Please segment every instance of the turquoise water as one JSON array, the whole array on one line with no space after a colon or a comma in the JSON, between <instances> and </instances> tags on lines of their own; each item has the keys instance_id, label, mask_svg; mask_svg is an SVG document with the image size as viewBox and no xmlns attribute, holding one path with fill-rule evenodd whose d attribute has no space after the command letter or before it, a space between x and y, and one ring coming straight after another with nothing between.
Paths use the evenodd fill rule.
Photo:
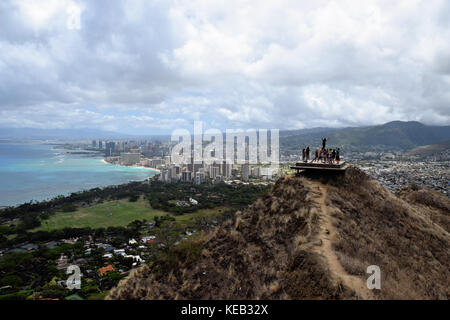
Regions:
<instances>
[{"instance_id":1,"label":"turquoise water","mask_svg":"<svg viewBox=\"0 0 450 320\"><path fill-rule=\"evenodd\" d=\"M67 195L73 192L110 185L115 185L135 181L141 181L158 173L152 169L112 165L103 162L101 157L88 157L81 155L66 154L68 150L56 149L49 145L34 143L0 143L0 206L6 206L15 205L34 200L38 201L52 198L59 195Z\"/></svg>"}]
</instances>

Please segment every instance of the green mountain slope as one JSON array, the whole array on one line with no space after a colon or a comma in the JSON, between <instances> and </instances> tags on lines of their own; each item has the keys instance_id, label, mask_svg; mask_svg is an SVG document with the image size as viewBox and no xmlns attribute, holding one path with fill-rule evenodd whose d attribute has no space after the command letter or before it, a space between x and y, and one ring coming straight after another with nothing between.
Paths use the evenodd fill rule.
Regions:
<instances>
[{"instance_id":1,"label":"green mountain slope","mask_svg":"<svg viewBox=\"0 0 450 320\"><path fill-rule=\"evenodd\" d=\"M405 155L410 156L414 156L423 157L435 155L441 152L443 152L450 149L450 141L447 141L442 143L429 145L421 146L415 148L405 153Z\"/></svg>"},{"instance_id":2,"label":"green mountain slope","mask_svg":"<svg viewBox=\"0 0 450 320\"><path fill-rule=\"evenodd\" d=\"M322 137L328 137L328 145L346 147L360 147L365 148L379 146L409 149L419 146L444 142L450 139L450 126L430 126L414 121L406 122L398 121L394 121L381 125L362 127L354 127L339 129L326 129L306 134L283 135L280 139L280 145L283 150L288 150L299 149L307 145L316 146L320 146Z\"/></svg>"}]
</instances>

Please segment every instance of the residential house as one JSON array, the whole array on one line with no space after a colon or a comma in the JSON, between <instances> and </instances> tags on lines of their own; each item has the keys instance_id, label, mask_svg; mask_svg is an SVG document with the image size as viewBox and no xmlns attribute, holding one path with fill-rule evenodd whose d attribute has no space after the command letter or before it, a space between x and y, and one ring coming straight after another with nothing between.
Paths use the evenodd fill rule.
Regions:
<instances>
[{"instance_id":1,"label":"residential house","mask_svg":"<svg viewBox=\"0 0 450 320\"><path fill-rule=\"evenodd\" d=\"M106 266L99 269L98 271L101 276L105 276L108 272L115 271L115 268L110 264L106 264Z\"/></svg>"}]
</instances>

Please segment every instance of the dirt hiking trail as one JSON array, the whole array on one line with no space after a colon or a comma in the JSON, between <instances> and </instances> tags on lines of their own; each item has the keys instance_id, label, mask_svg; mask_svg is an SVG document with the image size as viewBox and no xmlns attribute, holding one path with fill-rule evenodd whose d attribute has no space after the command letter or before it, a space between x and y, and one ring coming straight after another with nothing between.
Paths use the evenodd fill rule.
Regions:
<instances>
[{"instance_id":1,"label":"dirt hiking trail","mask_svg":"<svg viewBox=\"0 0 450 320\"><path fill-rule=\"evenodd\" d=\"M312 250L324 258L325 262L333 277L336 281L340 282L355 292L358 297L362 299L376 299L372 292L367 288L366 281L356 276L348 274L340 263L336 254L332 246L333 240L337 236L335 228L333 225L333 218L330 214L326 204L327 186L319 182L313 181L308 181L308 183L315 196L312 200L317 204L319 217L319 232L316 236L316 240L312 242L320 245L315 245Z\"/></svg>"}]
</instances>

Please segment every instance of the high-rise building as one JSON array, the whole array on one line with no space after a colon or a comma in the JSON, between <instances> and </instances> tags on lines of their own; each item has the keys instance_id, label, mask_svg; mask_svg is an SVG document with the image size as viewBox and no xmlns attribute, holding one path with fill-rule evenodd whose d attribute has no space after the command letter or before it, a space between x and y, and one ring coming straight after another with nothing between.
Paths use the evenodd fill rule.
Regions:
<instances>
[{"instance_id":1,"label":"high-rise building","mask_svg":"<svg viewBox=\"0 0 450 320\"><path fill-rule=\"evenodd\" d=\"M115 142L106 142L105 145L106 150L105 152L106 156L112 156L114 154L115 148Z\"/></svg>"},{"instance_id":2,"label":"high-rise building","mask_svg":"<svg viewBox=\"0 0 450 320\"><path fill-rule=\"evenodd\" d=\"M193 181L197 184L200 184L204 182L205 178L204 172L200 171L195 173L195 181Z\"/></svg>"},{"instance_id":3,"label":"high-rise building","mask_svg":"<svg viewBox=\"0 0 450 320\"><path fill-rule=\"evenodd\" d=\"M161 169L160 179L161 181L166 182L170 182L170 170L168 169L163 169L162 171Z\"/></svg>"},{"instance_id":4,"label":"high-rise building","mask_svg":"<svg viewBox=\"0 0 450 320\"><path fill-rule=\"evenodd\" d=\"M203 163L194 163L193 166L193 172L195 173L200 171L203 170Z\"/></svg>"},{"instance_id":5,"label":"high-rise building","mask_svg":"<svg viewBox=\"0 0 450 320\"><path fill-rule=\"evenodd\" d=\"M103 144L101 140L99 140L99 149L103 149Z\"/></svg>"},{"instance_id":6,"label":"high-rise building","mask_svg":"<svg viewBox=\"0 0 450 320\"><path fill-rule=\"evenodd\" d=\"M220 167L216 166L210 166L209 174L211 179L215 179L216 177L216 176L220 175Z\"/></svg>"},{"instance_id":7,"label":"high-rise building","mask_svg":"<svg viewBox=\"0 0 450 320\"><path fill-rule=\"evenodd\" d=\"M163 160L161 159L152 159L151 162L151 166L152 168L156 168L162 165L163 164Z\"/></svg>"},{"instance_id":8,"label":"high-rise building","mask_svg":"<svg viewBox=\"0 0 450 320\"><path fill-rule=\"evenodd\" d=\"M261 167L257 166L258 167L251 168L251 176L258 178L261 176Z\"/></svg>"},{"instance_id":9,"label":"high-rise building","mask_svg":"<svg viewBox=\"0 0 450 320\"><path fill-rule=\"evenodd\" d=\"M96 140L92 140L92 147L95 148L97 147L97 141Z\"/></svg>"},{"instance_id":10,"label":"high-rise building","mask_svg":"<svg viewBox=\"0 0 450 320\"><path fill-rule=\"evenodd\" d=\"M244 165L243 163L241 170L242 168L241 176L243 181L248 181L249 177L249 164L245 163Z\"/></svg>"},{"instance_id":11,"label":"high-rise building","mask_svg":"<svg viewBox=\"0 0 450 320\"><path fill-rule=\"evenodd\" d=\"M190 171L183 171L182 174L182 181L185 182L191 182L192 180L192 172Z\"/></svg>"},{"instance_id":12,"label":"high-rise building","mask_svg":"<svg viewBox=\"0 0 450 320\"><path fill-rule=\"evenodd\" d=\"M180 167L176 166L171 166L169 170L170 170L170 177L169 177L172 182L175 182L179 180L180 171Z\"/></svg>"},{"instance_id":13,"label":"high-rise building","mask_svg":"<svg viewBox=\"0 0 450 320\"><path fill-rule=\"evenodd\" d=\"M221 167L221 175L225 178L227 179L231 177L232 175L232 169L233 165L232 164L228 164L225 162L224 161Z\"/></svg>"}]
</instances>

